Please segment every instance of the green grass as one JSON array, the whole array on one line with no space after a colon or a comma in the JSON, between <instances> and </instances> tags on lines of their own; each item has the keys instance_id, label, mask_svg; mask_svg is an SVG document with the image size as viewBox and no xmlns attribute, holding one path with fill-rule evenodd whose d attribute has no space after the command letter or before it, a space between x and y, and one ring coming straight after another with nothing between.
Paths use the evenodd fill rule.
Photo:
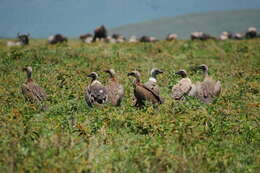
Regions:
<instances>
[{"instance_id":1,"label":"green grass","mask_svg":"<svg viewBox=\"0 0 260 173\"><path fill-rule=\"evenodd\" d=\"M172 33L176 33L182 39L186 39L190 37L190 33L197 31L205 32L211 34L215 36L219 36L221 32L225 31L240 32L245 32L249 27L253 26L259 29L260 27L260 9L252 9L248 10L235 10L210 12L198 13L183 15L175 17L166 17L154 20L147 21L133 24L124 25L120 27L110 29L110 34L115 33L120 33L128 37L135 35L139 37L145 35L154 36L160 39L165 39L167 34Z\"/></svg>"},{"instance_id":2,"label":"green grass","mask_svg":"<svg viewBox=\"0 0 260 173\"><path fill-rule=\"evenodd\" d=\"M260 93L260 39L239 41L212 41L200 42L184 41L128 44L130 43L114 44L95 43L90 45L84 45L77 41L70 41L67 45L47 46L44 41L33 40L31 46L19 48L7 48L3 45L5 40L0 40L0 172L134 172L252 172L260 172ZM170 88L180 79L173 73L180 69L186 69L193 82L202 80L202 74L194 70L195 66L203 63L207 64L211 75L222 82L223 91L220 97L212 104L206 105L193 98L189 98L185 103L174 101L170 98ZM114 68L118 73L120 79L125 87L125 96L122 106L118 108L108 105L91 109L86 105L84 98L84 91L90 80L85 76L93 71L99 72L101 82L106 83L107 75L101 71L108 68ZM127 78L127 72L136 69L141 71L143 82L148 79L150 69L157 66L166 72L158 78L162 95L165 99L165 104L155 107L148 105L142 110L133 107L133 97L132 78ZM21 68L28 65L33 66L33 77L46 91L49 97L46 103L49 108L44 112L39 111L35 105L30 104L24 100L20 88L26 77Z\"/></svg>"}]
</instances>

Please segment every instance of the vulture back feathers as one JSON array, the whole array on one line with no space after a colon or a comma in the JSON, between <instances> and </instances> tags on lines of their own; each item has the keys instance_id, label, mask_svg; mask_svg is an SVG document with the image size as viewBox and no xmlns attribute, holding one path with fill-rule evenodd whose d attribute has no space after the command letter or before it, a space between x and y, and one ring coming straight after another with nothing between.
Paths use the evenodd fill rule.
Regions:
<instances>
[{"instance_id":1,"label":"vulture back feathers","mask_svg":"<svg viewBox=\"0 0 260 173\"><path fill-rule=\"evenodd\" d=\"M163 73L163 71L159 69L155 68L151 70L151 76L148 81L143 85L147 88L148 88L158 95L160 94L159 87L157 84L157 75Z\"/></svg>"},{"instance_id":2,"label":"vulture back feathers","mask_svg":"<svg viewBox=\"0 0 260 173\"><path fill-rule=\"evenodd\" d=\"M135 106L140 107L144 105L144 101L148 101L152 103L153 104L162 104L163 102L162 98L158 95L152 90L146 86L141 83L140 80L140 73L137 71L133 71L129 73L128 72L128 76L133 76L135 77L134 86L134 93L136 100Z\"/></svg>"},{"instance_id":3,"label":"vulture back feathers","mask_svg":"<svg viewBox=\"0 0 260 173\"><path fill-rule=\"evenodd\" d=\"M87 103L90 107L93 107L94 104L96 104L98 105L106 103L108 99L108 96L106 88L97 80L98 76L96 72L92 72L92 73L87 76L91 78L92 78L91 84L86 87L85 95L85 99Z\"/></svg>"},{"instance_id":4,"label":"vulture back feathers","mask_svg":"<svg viewBox=\"0 0 260 173\"><path fill-rule=\"evenodd\" d=\"M178 75L181 75L182 77L182 78L177 84L172 87L172 95L171 95L173 99L178 100L183 100L186 94L187 96L189 92L190 92L192 88L192 84L191 80L187 77L187 74L185 70L181 70L175 73Z\"/></svg>"},{"instance_id":5,"label":"vulture back feathers","mask_svg":"<svg viewBox=\"0 0 260 173\"><path fill-rule=\"evenodd\" d=\"M107 72L110 76L109 82L107 86L106 87L108 94L108 99L111 104L115 106L120 106L122 99L124 95L124 89L122 85L121 85L116 77L115 71L113 69L109 69L109 70L104 71Z\"/></svg>"},{"instance_id":6,"label":"vulture back feathers","mask_svg":"<svg viewBox=\"0 0 260 173\"><path fill-rule=\"evenodd\" d=\"M31 102L32 103L36 103L38 104L47 99L47 96L44 90L39 86L38 85L32 78L32 67L26 67L22 69L27 73L27 78L26 82L22 84L21 91L22 89L22 94L24 95L25 99Z\"/></svg>"},{"instance_id":7,"label":"vulture back feathers","mask_svg":"<svg viewBox=\"0 0 260 173\"><path fill-rule=\"evenodd\" d=\"M219 81L214 80L213 78L208 75L208 67L205 65L203 64L199 66L199 69L203 70L204 74L204 80L197 85L197 97L202 101L207 104L212 102L214 98L215 97L220 95L221 91L221 82Z\"/></svg>"}]
</instances>

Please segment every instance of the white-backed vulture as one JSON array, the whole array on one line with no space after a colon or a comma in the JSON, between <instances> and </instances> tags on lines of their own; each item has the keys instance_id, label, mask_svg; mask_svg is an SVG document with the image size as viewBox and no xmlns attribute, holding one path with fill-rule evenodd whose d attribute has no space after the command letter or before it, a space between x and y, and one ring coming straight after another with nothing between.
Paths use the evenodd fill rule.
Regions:
<instances>
[{"instance_id":1,"label":"white-backed vulture","mask_svg":"<svg viewBox=\"0 0 260 173\"><path fill-rule=\"evenodd\" d=\"M153 68L150 73L150 75L151 75L149 79L144 85L148 88L152 90L158 95L160 94L159 90L159 86L157 84L157 75L163 73L163 71L157 68Z\"/></svg>"},{"instance_id":2,"label":"white-backed vulture","mask_svg":"<svg viewBox=\"0 0 260 173\"><path fill-rule=\"evenodd\" d=\"M107 86L106 87L108 95L108 99L111 104L115 106L120 106L122 99L124 95L124 90L123 85L120 84L116 76L116 74L114 70L115 69L111 69L104 71L107 72L110 76L109 82Z\"/></svg>"},{"instance_id":3,"label":"white-backed vulture","mask_svg":"<svg viewBox=\"0 0 260 173\"><path fill-rule=\"evenodd\" d=\"M144 102L147 101L151 102L153 104L162 104L163 102L160 96L158 95L153 91L142 84L140 80L140 76L141 76L139 72L137 71L133 71L127 74L129 75L127 76L131 76L135 77L134 84L133 82L134 90L134 95L136 99L135 107L140 107L144 106Z\"/></svg>"},{"instance_id":4,"label":"white-backed vulture","mask_svg":"<svg viewBox=\"0 0 260 173\"><path fill-rule=\"evenodd\" d=\"M221 92L221 85L220 81L216 81L209 76L208 73L208 66L204 64L203 64L198 67L198 68L202 70L204 74L204 78L202 82L198 83L196 86L197 94L196 94L199 99L205 103L207 103L207 104L212 102L214 98L215 97L219 96Z\"/></svg>"},{"instance_id":5,"label":"white-backed vulture","mask_svg":"<svg viewBox=\"0 0 260 173\"><path fill-rule=\"evenodd\" d=\"M179 71L174 74L180 75L182 78L179 82L172 87L172 93L171 95L173 99L178 100L184 100L186 95L188 95L192 88L192 84L191 80L187 77L187 74L185 70L181 70Z\"/></svg>"},{"instance_id":6,"label":"white-backed vulture","mask_svg":"<svg viewBox=\"0 0 260 173\"><path fill-rule=\"evenodd\" d=\"M22 69L27 73L27 78L26 82L22 84L21 91L22 89L22 94L24 95L25 99L31 102L31 103L35 103L38 104L47 99L47 96L44 90L39 86L38 85L32 78L32 67L26 67Z\"/></svg>"}]
</instances>

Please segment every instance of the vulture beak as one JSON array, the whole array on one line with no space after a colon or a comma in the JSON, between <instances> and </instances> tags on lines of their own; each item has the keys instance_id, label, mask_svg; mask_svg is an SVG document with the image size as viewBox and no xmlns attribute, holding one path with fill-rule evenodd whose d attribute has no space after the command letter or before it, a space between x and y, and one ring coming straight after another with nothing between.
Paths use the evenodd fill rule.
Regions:
<instances>
[{"instance_id":1,"label":"vulture beak","mask_svg":"<svg viewBox=\"0 0 260 173\"><path fill-rule=\"evenodd\" d=\"M134 76L136 74L132 72L130 72L126 75L129 76Z\"/></svg>"},{"instance_id":2,"label":"vulture beak","mask_svg":"<svg viewBox=\"0 0 260 173\"><path fill-rule=\"evenodd\" d=\"M181 73L181 71L179 71L175 72L176 75L180 75Z\"/></svg>"},{"instance_id":3,"label":"vulture beak","mask_svg":"<svg viewBox=\"0 0 260 173\"><path fill-rule=\"evenodd\" d=\"M24 67L23 66L22 71L27 71L27 69L28 68Z\"/></svg>"},{"instance_id":4,"label":"vulture beak","mask_svg":"<svg viewBox=\"0 0 260 173\"><path fill-rule=\"evenodd\" d=\"M104 70L104 72L109 73L110 73L110 70Z\"/></svg>"},{"instance_id":5,"label":"vulture beak","mask_svg":"<svg viewBox=\"0 0 260 173\"><path fill-rule=\"evenodd\" d=\"M159 73L165 73L161 70L158 70Z\"/></svg>"},{"instance_id":6,"label":"vulture beak","mask_svg":"<svg viewBox=\"0 0 260 173\"><path fill-rule=\"evenodd\" d=\"M198 66L197 69L203 69L203 66Z\"/></svg>"},{"instance_id":7,"label":"vulture beak","mask_svg":"<svg viewBox=\"0 0 260 173\"><path fill-rule=\"evenodd\" d=\"M90 78L94 76L92 74L88 74L90 75L87 75L87 77L91 77Z\"/></svg>"},{"instance_id":8,"label":"vulture beak","mask_svg":"<svg viewBox=\"0 0 260 173\"><path fill-rule=\"evenodd\" d=\"M198 68L199 69L203 70L208 68L207 67L205 64L201 64L203 65L199 65Z\"/></svg>"}]
</instances>

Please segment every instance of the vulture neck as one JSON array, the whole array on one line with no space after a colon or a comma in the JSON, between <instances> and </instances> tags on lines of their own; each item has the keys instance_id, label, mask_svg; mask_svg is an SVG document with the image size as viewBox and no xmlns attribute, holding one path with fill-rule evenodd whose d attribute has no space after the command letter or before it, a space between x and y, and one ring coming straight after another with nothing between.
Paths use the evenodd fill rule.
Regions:
<instances>
[{"instance_id":1,"label":"vulture neck","mask_svg":"<svg viewBox=\"0 0 260 173\"><path fill-rule=\"evenodd\" d=\"M97 83L101 84L100 83L97 79L98 78L93 78L91 82L92 85Z\"/></svg>"},{"instance_id":2,"label":"vulture neck","mask_svg":"<svg viewBox=\"0 0 260 173\"><path fill-rule=\"evenodd\" d=\"M140 83L140 77L138 76L136 76L134 81L134 85L139 85Z\"/></svg>"},{"instance_id":3,"label":"vulture neck","mask_svg":"<svg viewBox=\"0 0 260 173\"><path fill-rule=\"evenodd\" d=\"M207 78L208 76L208 70L204 70L204 78Z\"/></svg>"},{"instance_id":4,"label":"vulture neck","mask_svg":"<svg viewBox=\"0 0 260 173\"><path fill-rule=\"evenodd\" d=\"M114 74L110 74L110 78L112 81L116 81L116 78Z\"/></svg>"},{"instance_id":5,"label":"vulture neck","mask_svg":"<svg viewBox=\"0 0 260 173\"><path fill-rule=\"evenodd\" d=\"M149 80L150 81L154 83L158 82L157 81L155 77L150 77Z\"/></svg>"},{"instance_id":6,"label":"vulture neck","mask_svg":"<svg viewBox=\"0 0 260 173\"><path fill-rule=\"evenodd\" d=\"M151 75L151 79L152 78L156 79L157 74L156 73L152 73Z\"/></svg>"},{"instance_id":7,"label":"vulture neck","mask_svg":"<svg viewBox=\"0 0 260 173\"><path fill-rule=\"evenodd\" d=\"M181 74L182 79L183 78L186 78L188 76L185 74Z\"/></svg>"},{"instance_id":8,"label":"vulture neck","mask_svg":"<svg viewBox=\"0 0 260 173\"><path fill-rule=\"evenodd\" d=\"M27 72L27 79L28 81L32 81L32 73L28 71Z\"/></svg>"}]
</instances>

